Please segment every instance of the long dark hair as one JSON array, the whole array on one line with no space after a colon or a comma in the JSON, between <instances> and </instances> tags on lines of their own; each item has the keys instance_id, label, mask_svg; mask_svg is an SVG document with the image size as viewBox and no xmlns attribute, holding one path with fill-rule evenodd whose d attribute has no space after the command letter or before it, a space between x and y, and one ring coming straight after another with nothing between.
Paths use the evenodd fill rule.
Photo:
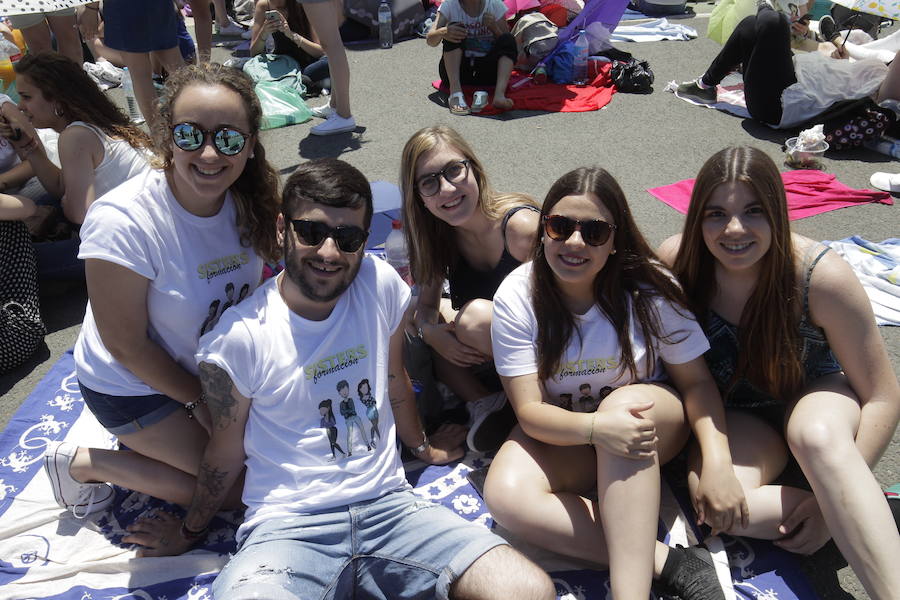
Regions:
<instances>
[{"instance_id":1,"label":"long dark hair","mask_svg":"<svg viewBox=\"0 0 900 600\"><path fill-rule=\"evenodd\" d=\"M294 32L308 38L311 36L311 27L304 11L301 9L297 0L285 0L287 15L286 21L290 29Z\"/></svg>"},{"instance_id":2,"label":"long dark hair","mask_svg":"<svg viewBox=\"0 0 900 600\"><path fill-rule=\"evenodd\" d=\"M647 345L647 368L652 372L656 359L653 340L660 340L665 343L678 343L665 334L653 299L661 297L687 312L687 302L681 290L661 264L635 224L623 192L614 178L604 169L597 167L581 167L560 177L549 190L543 203L542 216L551 214L556 204L564 197L592 194L612 213L613 223L617 228L613 236L614 254L610 254L605 265L592 282L595 303L609 320L617 334L621 351L620 372L627 370L635 379L638 373L631 341L631 313L632 309ZM532 300L538 328L537 337L538 375L543 380L553 377L574 334L580 335L573 315L565 305L562 291L545 256L542 237L535 246L532 273Z\"/></svg>"},{"instance_id":3,"label":"long dark hair","mask_svg":"<svg viewBox=\"0 0 900 600\"><path fill-rule=\"evenodd\" d=\"M183 67L168 77L160 103L160 118L154 121L152 132L158 157L154 166L168 170L173 164L172 132L173 122L172 112L175 101L184 89L191 85L220 86L230 89L239 95L247 112L250 129L249 133L256 141L242 173L231 187L236 207L236 221L241 233L241 242L253 248L263 258L273 262L280 257L281 249L277 241L275 224L280 208L277 173L267 161L265 149L258 137L260 120L262 113L258 99L253 90L253 82L242 71L215 63L202 63Z\"/></svg>"},{"instance_id":4,"label":"long dark hair","mask_svg":"<svg viewBox=\"0 0 900 600\"><path fill-rule=\"evenodd\" d=\"M128 118L97 86L79 65L69 58L51 50L32 54L26 54L15 66L16 73L29 78L48 102L57 103L57 109L69 122L82 121L98 128L111 137L125 140L134 148L152 149L151 139L145 132L131 124Z\"/></svg>"},{"instance_id":5,"label":"long dark hair","mask_svg":"<svg viewBox=\"0 0 900 600\"><path fill-rule=\"evenodd\" d=\"M803 375L798 348L798 326L801 310L795 267L795 258L783 183L777 167L765 153L753 147L729 147L718 152L705 162L696 179L678 253L672 269L679 279L689 300L691 309L703 319L717 290L715 275L715 260L704 241L702 229L705 209L714 192L720 185L739 182L749 186L761 206L771 229L771 246L761 260L757 282L743 309L739 324L739 355L732 385L743 377L777 397L788 398L801 386Z\"/></svg>"},{"instance_id":6,"label":"long dark hair","mask_svg":"<svg viewBox=\"0 0 900 600\"><path fill-rule=\"evenodd\" d=\"M404 227L413 277L419 283L426 284L443 281L457 261L459 254L453 228L429 212L419 194L416 183L416 164L421 156L444 144L455 149L465 158L478 186L480 209L490 221L500 220L509 209L515 206L526 204L537 207L537 203L530 196L515 193L501 194L492 189L482 164L471 147L457 131L447 126L430 126L417 131L406 143L401 156L400 180L403 199Z\"/></svg>"}]
</instances>

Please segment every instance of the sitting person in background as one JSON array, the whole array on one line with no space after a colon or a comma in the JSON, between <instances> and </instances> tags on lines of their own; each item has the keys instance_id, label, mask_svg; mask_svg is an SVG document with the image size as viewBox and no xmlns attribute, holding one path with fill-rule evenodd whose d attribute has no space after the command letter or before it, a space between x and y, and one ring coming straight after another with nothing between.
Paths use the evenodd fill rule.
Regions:
<instances>
[{"instance_id":1,"label":"sitting person in background","mask_svg":"<svg viewBox=\"0 0 900 600\"><path fill-rule=\"evenodd\" d=\"M877 104L886 99L900 99L900 77L887 74L889 70L881 60L869 59L853 62L834 60L815 52L792 55L790 42L791 27L786 16L763 4L756 15L748 16L739 23L705 73L694 81L682 83L677 89L678 95L703 104L714 104L717 100L717 85L730 73L739 67L742 69L746 107L752 118L775 128L791 128L810 121L837 102L872 96ZM890 71L900 71L900 61L893 61Z\"/></svg>"},{"instance_id":2,"label":"sitting person in background","mask_svg":"<svg viewBox=\"0 0 900 600\"><path fill-rule=\"evenodd\" d=\"M678 277L711 343L706 359L724 401L729 445L749 509L748 522L709 523L714 528L730 534L773 540L785 550L811 555L832 537L873 600L896 598L900 583L900 538L887 502L871 470L889 445L900 417L900 390L867 296L847 262L822 244L791 232L783 183L776 166L764 152L748 146L720 150L704 164L695 182L683 233L667 240L659 252ZM792 456L796 460L813 491L774 483ZM697 490L700 453L694 447L690 459L689 487Z\"/></svg>"},{"instance_id":3,"label":"sitting person in background","mask_svg":"<svg viewBox=\"0 0 900 600\"><path fill-rule=\"evenodd\" d=\"M534 199L522 194L500 194L492 189L482 165L467 142L454 129L444 126L435 126L420 130L406 143L401 160L401 183L405 228L413 278L420 287L413 320L417 336L433 350L437 378L466 403L471 417L468 444L473 451L486 451L498 448L512 424L508 417L505 423L484 420L504 407L506 399L493 372L490 332L493 294L506 276L527 258L537 236L539 211ZM450 299L441 298L445 280L449 283ZM481 381L476 371L482 371L489 381Z\"/></svg>"},{"instance_id":4,"label":"sitting person in background","mask_svg":"<svg viewBox=\"0 0 900 600\"><path fill-rule=\"evenodd\" d=\"M147 170L151 142L145 133L131 124L127 117L102 93L79 65L58 54L46 52L23 57L16 65L18 91L20 96L19 108L30 120L30 127L20 128L0 123L0 134L11 141L22 159L27 159L48 194L62 199L63 212L70 223L81 224L91 204L98 198L127 180ZM50 128L60 133L58 146L61 169L51 161L33 128Z\"/></svg>"},{"instance_id":5,"label":"sitting person in background","mask_svg":"<svg viewBox=\"0 0 900 600\"><path fill-rule=\"evenodd\" d=\"M305 13L295 0L258 0L255 6L250 52L253 56L266 52L266 40L271 33L274 43L273 54L291 56L299 64L308 95L315 95L331 86L328 59L319 43L316 33L310 26Z\"/></svg>"},{"instance_id":6,"label":"sitting person in background","mask_svg":"<svg viewBox=\"0 0 900 600\"><path fill-rule=\"evenodd\" d=\"M18 15L12 15L7 17L12 28L20 30L30 53L53 52L53 39L55 39L58 52L81 65L83 59L82 48L78 28L76 24L76 8L66 8L46 13L40 12Z\"/></svg>"},{"instance_id":7,"label":"sitting person in background","mask_svg":"<svg viewBox=\"0 0 900 600\"><path fill-rule=\"evenodd\" d=\"M610 595L617 600L647 600L654 577L682 600L725 600L710 552L703 547L671 548L657 540L661 491L660 466L680 452L692 431L704 453L700 487L692 497L699 514L715 523L746 520L746 504L729 456L721 400L702 356L709 346L679 287L658 261L637 228L621 188L609 173L599 168L581 168L563 175L550 189L542 205L543 236L535 247L533 262L520 266L503 281L495 296L492 335L495 364L520 422L491 463L483 494L495 521L532 544L610 568Z\"/></svg>"},{"instance_id":8,"label":"sitting person in background","mask_svg":"<svg viewBox=\"0 0 900 600\"><path fill-rule=\"evenodd\" d=\"M0 193L0 375L20 365L32 355L43 339L46 332L42 321L40 312L35 253L27 227L22 221L35 213L35 204L28 198Z\"/></svg>"},{"instance_id":9,"label":"sitting person in background","mask_svg":"<svg viewBox=\"0 0 900 600\"><path fill-rule=\"evenodd\" d=\"M434 23L426 38L428 45L434 47L442 43L442 55L439 65L440 80L451 89L448 101L450 113L463 115L471 111L462 91L462 85L495 86L493 104L497 109L508 110L513 108L513 101L506 97L506 89L512 69L518 55L516 43L505 20L507 8L502 0L445 0L440 6ZM482 106L474 106L473 110L481 110Z\"/></svg>"}]
</instances>

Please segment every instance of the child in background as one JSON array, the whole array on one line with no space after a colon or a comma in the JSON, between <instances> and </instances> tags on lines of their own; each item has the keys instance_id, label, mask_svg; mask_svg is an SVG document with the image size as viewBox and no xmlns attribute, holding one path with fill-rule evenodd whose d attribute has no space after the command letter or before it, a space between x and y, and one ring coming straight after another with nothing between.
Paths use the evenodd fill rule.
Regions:
<instances>
[{"instance_id":1,"label":"child in background","mask_svg":"<svg viewBox=\"0 0 900 600\"><path fill-rule=\"evenodd\" d=\"M469 107L462 92L462 84L485 86L496 85L493 101L495 107L502 110L513 109L513 101L506 97L505 92L517 53L516 43L504 18L507 10L502 0L445 0L440 7L434 24L426 37L428 45L434 47L442 42L443 48L439 69L442 82L450 87L448 102L450 113L463 115L480 110L483 106Z\"/></svg>"}]
</instances>

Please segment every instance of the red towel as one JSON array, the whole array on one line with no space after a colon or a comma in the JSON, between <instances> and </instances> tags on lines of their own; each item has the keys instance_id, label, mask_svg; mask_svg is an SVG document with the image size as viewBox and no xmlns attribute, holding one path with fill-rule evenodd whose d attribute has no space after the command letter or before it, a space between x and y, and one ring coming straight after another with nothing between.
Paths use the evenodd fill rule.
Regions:
<instances>
[{"instance_id":1,"label":"red towel","mask_svg":"<svg viewBox=\"0 0 900 600\"><path fill-rule=\"evenodd\" d=\"M815 170L798 170L781 173L786 192L789 216L791 221L838 209L861 204L876 202L888 205L894 204L889 193L868 189L857 189L851 188L838 181L834 175ZM687 213L694 180L688 179L669 185L646 190L652 195L683 214Z\"/></svg>"},{"instance_id":2,"label":"red towel","mask_svg":"<svg viewBox=\"0 0 900 600\"><path fill-rule=\"evenodd\" d=\"M609 77L610 63L600 66L600 71L591 84L583 87L549 83L538 85L528 80L528 76L514 70L506 96L515 102L513 110L539 110L555 112L584 112L598 110L608 104L616 90ZM473 93L479 89L493 91L493 87L464 86L463 90L467 103L471 106ZM502 112L489 103L478 115L495 115ZM432 83L433 87L449 95L449 89L438 80ZM516 87L517 82L524 82L520 87Z\"/></svg>"}]
</instances>

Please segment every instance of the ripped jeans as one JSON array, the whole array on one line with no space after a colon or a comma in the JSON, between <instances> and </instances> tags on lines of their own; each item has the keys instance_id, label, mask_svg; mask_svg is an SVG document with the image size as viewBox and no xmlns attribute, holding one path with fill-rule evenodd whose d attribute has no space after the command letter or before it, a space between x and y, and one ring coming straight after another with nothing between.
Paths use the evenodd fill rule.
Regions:
<instances>
[{"instance_id":1,"label":"ripped jeans","mask_svg":"<svg viewBox=\"0 0 900 600\"><path fill-rule=\"evenodd\" d=\"M262 522L251 531L213 584L213 597L222 600L262 599L273 600L369 598L398 599L447 599L451 585L472 564L489 550L506 542L485 528L468 522L444 507L419 498L409 490L391 492L379 498L317 513L275 518Z\"/></svg>"}]
</instances>

